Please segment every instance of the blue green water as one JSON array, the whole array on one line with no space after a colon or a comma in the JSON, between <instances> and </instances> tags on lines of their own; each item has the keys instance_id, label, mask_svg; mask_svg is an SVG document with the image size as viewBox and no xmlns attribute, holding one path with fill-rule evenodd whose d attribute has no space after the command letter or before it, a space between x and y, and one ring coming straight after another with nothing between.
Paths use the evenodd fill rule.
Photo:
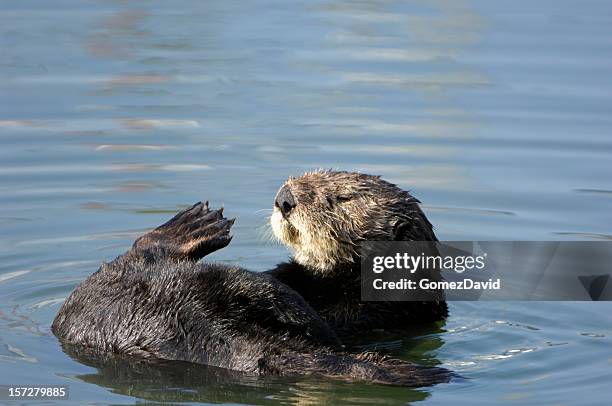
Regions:
<instances>
[{"instance_id":1,"label":"blue green water","mask_svg":"<svg viewBox=\"0 0 612 406\"><path fill-rule=\"evenodd\" d=\"M269 241L266 220L276 190L286 177L319 167L361 171L383 175L419 197L441 240L612 240L612 4L608 1L488 1L482 0L237 2L233 1L0 1L0 384L69 384L71 404L132 404L154 399L180 402L398 404L423 401L430 404L609 404L612 375L612 306L608 303L523 303L519 302L451 303L449 320L437 329L415 330L394 355L426 364L441 364L467 378L431 388L411 389L307 379L214 378L215 373L175 366L140 371L120 366L102 371L79 363L64 353L48 329L59 306L78 282L129 247L134 238L186 205L205 198L237 219L232 244L213 258L236 263L254 270L266 270L289 255L286 249Z\"/></svg>"}]
</instances>

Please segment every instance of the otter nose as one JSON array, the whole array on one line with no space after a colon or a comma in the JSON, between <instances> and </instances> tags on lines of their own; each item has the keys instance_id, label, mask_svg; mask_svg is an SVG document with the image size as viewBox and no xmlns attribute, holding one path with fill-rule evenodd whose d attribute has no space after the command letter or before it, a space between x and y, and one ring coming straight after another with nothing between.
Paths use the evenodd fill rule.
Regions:
<instances>
[{"instance_id":1,"label":"otter nose","mask_svg":"<svg viewBox=\"0 0 612 406\"><path fill-rule=\"evenodd\" d=\"M281 212L286 217L296 205L295 199L288 186L283 186L279 191L275 199L275 206L278 207Z\"/></svg>"}]
</instances>

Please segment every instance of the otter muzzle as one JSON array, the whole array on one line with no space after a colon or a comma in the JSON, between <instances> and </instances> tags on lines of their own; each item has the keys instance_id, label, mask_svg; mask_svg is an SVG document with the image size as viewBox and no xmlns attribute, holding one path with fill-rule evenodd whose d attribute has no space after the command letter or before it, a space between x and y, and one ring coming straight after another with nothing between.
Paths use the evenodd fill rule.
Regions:
<instances>
[{"instance_id":1,"label":"otter muzzle","mask_svg":"<svg viewBox=\"0 0 612 406\"><path fill-rule=\"evenodd\" d=\"M279 191L276 196L275 201L275 205L281 212L286 218L289 214L293 209L296 205L295 199L288 185L284 185Z\"/></svg>"}]
</instances>

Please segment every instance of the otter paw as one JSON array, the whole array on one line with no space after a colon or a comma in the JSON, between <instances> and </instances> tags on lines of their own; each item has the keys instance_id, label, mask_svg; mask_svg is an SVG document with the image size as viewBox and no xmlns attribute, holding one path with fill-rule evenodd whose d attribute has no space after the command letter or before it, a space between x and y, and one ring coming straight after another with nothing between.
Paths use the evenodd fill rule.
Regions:
<instances>
[{"instance_id":1,"label":"otter paw","mask_svg":"<svg viewBox=\"0 0 612 406\"><path fill-rule=\"evenodd\" d=\"M134 244L134 249L146 251L151 250L162 252L165 256L177 259L197 260L211 253L228 245L231 240L230 230L235 220L223 217L223 209L209 210L208 203L199 202L189 208L179 213L167 222L136 240Z\"/></svg>"}]
</instances>

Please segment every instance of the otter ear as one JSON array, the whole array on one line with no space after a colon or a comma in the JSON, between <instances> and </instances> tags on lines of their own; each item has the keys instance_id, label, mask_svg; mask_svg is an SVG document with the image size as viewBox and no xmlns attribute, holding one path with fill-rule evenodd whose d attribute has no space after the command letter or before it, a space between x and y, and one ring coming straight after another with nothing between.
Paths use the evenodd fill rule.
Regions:
<instances>
[{"instance_id":1,"label":"otter ear","mask_svg":"<svg viewBox=\"0 0 612 406\"><path fill-rule=\"evenodd\" d=\"M410 232L411 225L406 221L399 220L394 224L393 233L393 240L398 241L406 240Z\"/></svg>"},{"instance_id":2,"label":"otter ear","mask_svg":"<svg viewBox=\"0 0 612 406\"><path fill-rule=\"evenodd\" d=\"M434 233L431 225L426 218L415 218L413 219L398 219L393 228L393 239L396 241L438 241Z\"/></svg>"}]
</instances>

